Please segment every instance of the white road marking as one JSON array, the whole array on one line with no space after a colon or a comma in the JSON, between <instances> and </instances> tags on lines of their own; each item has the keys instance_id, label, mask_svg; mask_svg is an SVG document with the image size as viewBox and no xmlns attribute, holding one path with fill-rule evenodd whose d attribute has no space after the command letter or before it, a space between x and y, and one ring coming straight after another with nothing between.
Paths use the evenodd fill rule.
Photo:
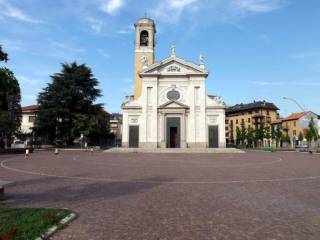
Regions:
<instances>
[{"instance_id":1,"label":"white road marking","mask_svg":"<svg viewBox=\"0 0 320 240\"><path fill-rule=\"evenodd\" d=\"M6 166L5 163L11 162L9 160L5 160L1 162L0 166L5 169L8 170L21 173L35 175L51 177L56 178L61 178L74 180L97 181L113 182L122 183L133 183L156 184L211 184L236 184L249 183L272 182L282 182L297 181L316 180L320 179L320 176L309 176L305 177L287 178L264 179L242 180L236 180L214 181L168 181L146 180L130 180L120 179L100 178L82 177L70 176L50 174L38 172L23 170Z\"/></svg>"}]
</instances>

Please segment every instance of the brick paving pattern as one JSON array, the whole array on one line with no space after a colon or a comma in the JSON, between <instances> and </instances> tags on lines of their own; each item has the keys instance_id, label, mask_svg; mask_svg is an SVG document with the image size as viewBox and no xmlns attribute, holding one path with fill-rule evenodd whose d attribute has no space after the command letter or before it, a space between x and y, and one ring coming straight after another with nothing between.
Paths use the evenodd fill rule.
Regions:
<instances>
[{"instance_id":1,"label":"brick paving pattern","mask_svg":"<svg viewBox=\"0 0 320 240\"><path fill-rule=\"evenodd\" d=\"M23 156L1 155L0 160L6 168L0 167L0 179L13 181L17 183L5 189L8 199L4 204L11 206L26 207L45 207L70 208L80 216L65 229L57 233L52 239L57 240L71 239L76 240L102 239L111 240L189 240L252 239L283 240L320 239L320 176L320 155L313 155L293 153L204 154L176 154L79 152L75 151L63 152L57 157L51 152L40 151L32 154L29 161L23 159Z\"/></svg>"}]
</instances>

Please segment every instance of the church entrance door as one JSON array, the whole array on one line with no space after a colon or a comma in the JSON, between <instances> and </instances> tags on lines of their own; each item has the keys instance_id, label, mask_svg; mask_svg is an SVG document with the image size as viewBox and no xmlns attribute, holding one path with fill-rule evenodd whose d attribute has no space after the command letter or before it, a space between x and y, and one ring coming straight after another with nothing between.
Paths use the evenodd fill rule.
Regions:
<instances>
[{"instance_id":1,"label":"church entrance door","mask_svg":"<svg viewBox=\"0 0 320 240\"><path fill-rule=\"evenodd\" d=\"M169 117L171 118L167 118L167 138L166 144L167 148L180 148L180 118L178 117Z\"/></svg>"},{"instance_id":2,"label":"church entrance door","mask_svg":"<svg viewBox=\"0 0 320 240\"><path fill-rule=\"evenodd\" d=\"M138 148L139 146L139 126L129 126L129 148Z\"/></svg>"},{"instance_id":3,"label":"church entrance door","mask_svg":"<svg viewBox=\"0 0 320 240\"><path fill-rule=\"evenodd\" d=\"M208 133L209 139L209 148L217 148L219 147L218 130L218 126L209 126L209 135Z\"/></svg>"}]
</instances>

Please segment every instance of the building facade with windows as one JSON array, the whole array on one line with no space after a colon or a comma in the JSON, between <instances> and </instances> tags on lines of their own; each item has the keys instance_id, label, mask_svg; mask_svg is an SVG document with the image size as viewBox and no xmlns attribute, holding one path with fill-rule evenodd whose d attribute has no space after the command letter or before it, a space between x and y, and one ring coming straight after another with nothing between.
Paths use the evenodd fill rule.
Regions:
<instances>
[{"instance_id":1,"label":"building facade with windows","mask_svg":"<svg viewBox=\"0 0 320 240\"><path fill-rule=\"evenodd\" d=\"M112 113L110 117L110 133L114 134L115 137L118 143L120 141L121 144L122 130L122 114L118 113Z\"/></svg>"},{"instance_id":2,"label":"building facade with windows","mask_svg":"<svg viewBox=\"0 0 320 240\"><path fill-rule=\"evenodd\" d=\"M263 101L254 101L256 102L245 104L238 104L233 106L226 109L226 138L228 143L237 143L237 128L241 129L243 128L247 129L251 128L256 130L262 127L266 128L267 127L271 127L271 123L275 122L279 117L278 111L278 107L274 104L269 102Z\"/></svg>"},{"instance_id":3,"label":"building facade with windows","mask_svg":"<svg viewBox=\"0 0 320 240\"><path fill-rule=\"evenodd\" d=\"M22 109L21 128L21 132L24 134L31 134L33 129L39 105L31 105L27 106L24 106L20 109Z\"/></svg>"},{"instance_id":4,"label":"building facade with windows","mask_svg":"<svg viewBox=\"0 0 320 240\"><path fill-rule=\"evenodd\" d=\"M308 112L302 112L294 113L283 119L282 119L281 123L283 134L288 135L290 138L292 142L294 142L298 140L299 134L302 134L305 138L305 133L307 128L308 130L311 117L314 121L315 127L318 128L318 132L319 130L319 123L320 125L319 117L318 115L310 111Z\"/></svg>"},{"instance_id":5,"label":"building facade with windows","mask_svg":"<svg viewBox=\"0 0 320 240\"><path fill-rule=\"evenodd\" d=\"M135 26L136 33L135 50L135 88L133 96L128 96L122 105L123 115L122 147L129 147L154 148L225 148L225 104L219 97L207 95L205 83L209 73L205 66L203 56L200 56L199 65L181 58L176 55L176 48L172 45L170 57L155 63L154 53L156 28L153 19L144 18L138 20Z\"/></svg>"}]
</instances>

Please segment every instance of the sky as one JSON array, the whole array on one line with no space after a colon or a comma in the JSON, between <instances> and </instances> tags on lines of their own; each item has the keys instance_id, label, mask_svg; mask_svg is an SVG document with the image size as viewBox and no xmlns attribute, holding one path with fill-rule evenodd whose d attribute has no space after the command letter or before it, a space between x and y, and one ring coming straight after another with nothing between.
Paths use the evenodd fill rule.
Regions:
<instances>
[{"instance_id":1,"label":"sky","mask_svg":"<svg viewBox=\"0 0 320 240\"><path fill-rule=\"evenodd\" d=\"M9 55L10 61L5 65L12 70L19 81L22 93L22 106L36 103L37 95L51 80L50 76L61 71L61 63L84 63L91 68L104 95L96 101L104 104L108 112L121 112L120 106L125 96L133 94L134 40L134 24L138 18L146 16L155 20L157 27L157 44L155 50L156 62L170 56L170 45L176 44L177 56L198 63L200 54L204 54L206 67L210 72L206 85L208 94L221 96L227 105L263 100L274 102L280 109L280 114L284 116L300 111L297 105L283 97L295 98L305 109L320 113L320 0L298 0L68 0L0 0L0 44Z\"/></svg>"}]
</instances>

